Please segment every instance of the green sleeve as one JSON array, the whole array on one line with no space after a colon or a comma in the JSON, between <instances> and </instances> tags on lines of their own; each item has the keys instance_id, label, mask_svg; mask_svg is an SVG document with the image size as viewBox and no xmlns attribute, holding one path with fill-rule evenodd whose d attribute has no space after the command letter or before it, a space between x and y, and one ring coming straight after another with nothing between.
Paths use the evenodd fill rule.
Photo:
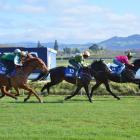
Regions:
<instances>
[{"instance_id":1,"label":"green sleeve","mask_svg":"<svg viewBox=\"0 0 140 140\"><path fill-rule=\"evenodd\" d=\"M82 55L80 54L81 55L76 55L75 57L75 61L82 64L84 60Z\"/></svg>"}]
</instances>

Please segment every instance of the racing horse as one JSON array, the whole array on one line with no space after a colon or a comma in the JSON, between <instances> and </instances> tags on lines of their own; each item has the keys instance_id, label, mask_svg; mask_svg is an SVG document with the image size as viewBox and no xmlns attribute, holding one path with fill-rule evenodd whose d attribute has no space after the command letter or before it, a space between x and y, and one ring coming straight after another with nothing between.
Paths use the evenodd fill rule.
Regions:
<instances>
[{"instance_id":1,"label":"racing horse","mask_svg":"<svg viewBox=\"0 0 140 140\"><path fill-rule=\"evenodd\" d=\"M34 70L38 69L42 71L42 72L46 74L47 72L48 74L48 68L45 64L40 58L35 57L31 57L29 58L24 62L22 67L16 69L14 73L15 74L13 74L9 77L5 75L1 74L0 75L0 87L2 94L0 98L4 97L6 95L15 99L17 99L18 98L14 95L10 93L10 89L13 87L16 91L18 96L19 92L19 89L23 89L28 91L28 96L24 99L24 103L25 102L30 98L31 94L34 94L36 98L37 98L39 102L43 102L42 101L35 91L29 86L27 82L28 78L28 77Z\"/></svg>"},{"instance_id":2,"label":"racing horse","mask_svg":"<svg viewBox=\"0 0 140 140\"><path fill-rule=\"evenodd\" d=\"M65 100L67 100L73 97L78 94L82 87L83 88L84 88L86 92L89 102L93 102L92 101L89 95L89 89L88 87L91 80L92 75L91 74L90 69L89 67L85 67L81 68L80 72L79 73L79 74L81 78L77 78L76 76L71 76L71 77L66 75L66 73L65 73L67 68L68 68L73 71L74 71L74 68L72 67L68 67L60 66L58 67L57 67L50 69L48 74L44 76L44 74L40 74L36 80L35 78L35 81L41 79L45 79L48 75L49 73L50 75L50 82L49 82L43 86L43 88L41 90L42 94L45 89L47 89L47 93L49 94L50 88L55 85L58 84L64 80L72 84L75 84L77 87L75 91L76 92L74 92L70 95L66 97L65 96Z\"/></svg>"},{"instance_id":3,"label":"racing horse","mask_svg":"<svg viewBox=\"0 0 140 140\"><path fill-rule=\"evenodd\" d=\"M110 88L109 81L113 81L115 82L122 83L133 82L131 83L139 84L139 89L140 87L140 79L135 79L135 75L137 71L140 67L140 59L136 59L135 61L134 59L133 65L135 66L126 65L124 70L122 71L121 75L116 74L111 72L110 70L103 60L98 60L94 61L91 65L92 73L94 76L96 83L92 88L91 91L90 96L92 99L93 93L93 91L97 89L101 84L104 84L106 88L107 91L113 96L117 99L120 100L120 98L113 93Z\"/></svg>"}]
</instances>

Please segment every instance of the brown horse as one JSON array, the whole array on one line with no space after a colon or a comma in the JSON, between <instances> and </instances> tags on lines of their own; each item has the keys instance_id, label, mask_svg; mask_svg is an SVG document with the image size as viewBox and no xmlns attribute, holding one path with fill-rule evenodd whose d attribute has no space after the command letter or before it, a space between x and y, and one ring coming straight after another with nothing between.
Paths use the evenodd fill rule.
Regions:
<instances>
[{"instance_id":1,"label":"brown horse","mask_svg":"<svg viewBox=\"0 0 140 140\"><path fill-rule=\"evenodd\" d=\"M134 59L133 65L135 66L132 66L126 65L124 70L122 71L121 75L119 75L112 73L103 60L95 61L91 64L91 69L92 69L91 71L94 76L96 83L92 88L91 91L90 96L92 99L93 93L101 84L104 84L106 88L107 91L115 98L119 100L121 99L115 94L111 91L109 83L111 81L119 83L134 83L139 85L139 89L140 87L140 79L135 79L135 75L137 71L140 67L140 59L136 59L135 61Z\"/></svg>"},{"instance_id":2,"label":"brown horse","mask_svg":"<svg viewBox=\"0 0 140 140\"><path fill-rule=\"evenodd\" d=\"M23 65L23 67L17 68L14 75L10 77L8 77L4 75L0 74L0 86L2 94L0 98L4 97L6 95L15 99L17 99L17 97L9 92L9 91L12 87L16 90L17 94L15 95L19 95L19 88L22 89L29 91L28 94L28 95L24 100L24 102L28 100L30 98L31 94L34 94L39 101L39 102L43 102L42 101L35 91L30 87L29 86L27 83L28 77L33 71L37 69L42 71L42 72L47 74L48 73L48 69L44 62L39 58L35 57L31 57L25 61Z\"/></svg>"}]
</instances>

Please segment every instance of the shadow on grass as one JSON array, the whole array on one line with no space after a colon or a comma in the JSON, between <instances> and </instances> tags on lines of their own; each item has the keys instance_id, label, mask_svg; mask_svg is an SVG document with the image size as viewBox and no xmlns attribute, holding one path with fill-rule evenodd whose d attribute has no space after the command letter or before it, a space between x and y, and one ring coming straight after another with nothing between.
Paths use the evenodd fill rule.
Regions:
<instances>
[{"instance_id":1,"label":"shadow on grass","mask_svg":"<svg viewBox=\"0 0 140 140\"><path fill-rule=\"evenodd\" d=\"M52 103L61 103L62 105L63 101L61 100L57 101L43 101L43 103L39 103L38 101L26 101L28 102L20 101L10 101L7 103L20 104L39 104Z\"/></svg>"},{"instance_id":2,"label":"shadow on grass","mask_svg":"<svg viewBox=\"0 0 140 140\"><path fill-rule=\"evenodd\" d=\"M94 96L96 97L92 98L92 103L100 102L105 101L105 102L120 101L126 98L134 98L139 100L140 98L139 98L140 96L119 96L120 98L120 100L118 100L112 97L111 99L111 96L103 96L102 98L98 98L98 96ZM85 98L81 99L77 98L73 98L68 100L61 99L63 100L59 99L61 100L47 101L48 100L43 101L42 105L43 104L55 104L70 103L77 103L82 102L80 103L84 102L88 102L90 103L87 98L83 99ZM37 101L30 101L30 100L26 102L22 101L23 100L16 101L12 100L14 101L8 101L8 103L21 104L42 104L40 103L36 100Z\"/></svg>"}]
</instances>

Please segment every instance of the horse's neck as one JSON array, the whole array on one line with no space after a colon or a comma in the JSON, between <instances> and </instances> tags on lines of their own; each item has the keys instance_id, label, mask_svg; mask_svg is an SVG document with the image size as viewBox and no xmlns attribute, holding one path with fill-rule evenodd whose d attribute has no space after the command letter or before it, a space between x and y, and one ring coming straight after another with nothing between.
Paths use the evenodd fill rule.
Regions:
<instances>
[{"instance_id":1,"label":"horse's neck","mask_svg":"<svg viewBox=\"0 0 140 140\"><path fill-rule=\"evenodd\" d=\"M134 71L137 72L138 70L139 68L140 70L140 67L134 67Z\"/></svg>"},{"instance_id":2,"label":"horse's neck","mask_svg":"<svg viewBox=\"0 0 140 140\"><path fill-rule=\"evenodd\" d=\"M138 71L139 67L133 66L135 67L130 67L126 66L127 69L131 70L135 73Z\"/></svg>"},{"instance_id":3,"label":"horse's neck","mask_svg":"<svg viewBox=\"0 0 140 140\"><path fill-rule=\"evenodd\" d=\"M29 74L33 72L32 71L36 68L30 66L29 64L29 66L25 66L24 70L25 68L24 72L25 70L27 74L28 72Z\"/></svg>"},{"instance_id":4,"label":"horse's neck","mask_svg":"<svg viewBox=\"0 0 140 140\"><path fill-rule=\"evenodd\" d=\"M28 66L24 66L22 67L23 75L26 75L27 76L31 74L34 69L33 67L26 65ZM19 71L21 71L20 69Z\"/></svg>"}]
</instances>

